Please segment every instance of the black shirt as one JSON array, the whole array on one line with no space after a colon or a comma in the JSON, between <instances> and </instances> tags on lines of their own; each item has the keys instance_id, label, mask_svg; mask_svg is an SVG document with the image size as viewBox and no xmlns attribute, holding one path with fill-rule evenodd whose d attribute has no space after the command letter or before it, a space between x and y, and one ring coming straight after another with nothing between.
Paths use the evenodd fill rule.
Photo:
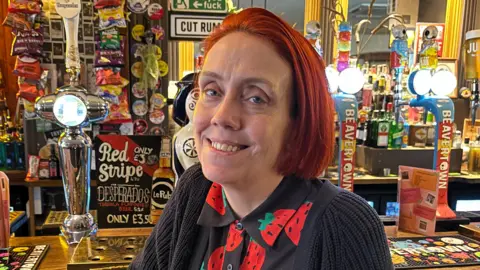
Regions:
<instances>
[{"instance_id":1,"label":"black shirt","mask_svg":"<svg viewBox=\"0 0 480 270\"><path fill-rule=\"evenodd\" d=\"M366 201L357 195L334 186L329 181L307 180L296 177L297 181L307 181L316 195L302 231L298 246L293 254L294 260L292 269L297 270L358 270L380 270L393 269L389 248L383 226L374 210L368 205ZM193 269L198 270L202 263L205 252L208 248L208 238L202 239L202 235L209 237L209 233L202 233L204 227L197 224L208 194L212 184L203 174L201 165L197 164L189 168L181 177L163 213L147 241L143 250L136 256L129 269L148 270L158 269L165 270L178 270ZM195 263L194 258L199 250L204 254L198 257L199 261ZM278 245L282 239L291 240L287 238L279 237L274 245ZM285 200L292 196L286 196Z\"/></svg>"},{"instance_id":2,"label":"black shirt","mask_svg":"<svg viewBox=\"0 0 480 270\"><path fill-rule=\"evenodd\" d=\"M240 220L236 218L226 199L224 192L219 184L213 183L208 194L197 224L202 226L202 232L201 239L208 239L207 250L195 250L193 260L198 261L197 255L203 258L202 264L191 267L196 270L240 270L253 269L257 270L266 269L293 269L294 254L299 242L301 233L316 193L309 181L288 177L283 179L279 185L274 191L262 204L249 214Z\"/></svg>"}]
</instances>

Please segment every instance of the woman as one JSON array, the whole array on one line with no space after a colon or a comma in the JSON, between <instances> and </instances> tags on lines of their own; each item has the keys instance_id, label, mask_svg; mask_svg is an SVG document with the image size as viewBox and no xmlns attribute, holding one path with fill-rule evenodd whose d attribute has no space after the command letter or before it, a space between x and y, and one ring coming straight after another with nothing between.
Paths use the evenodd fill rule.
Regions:
<instances>
[{"instance_id":1,"label":"woman","mask_svg":"<svg viewBox=\"0 0 480 270\"><path fill-rule=\"evenodd\" d=\"M193 122L200 165L193 166L184 173L163 215L146 243L144 250L133 262L131 269L213 269L369 269L393 269L383 227L377 215L365 201L356 195L336 188L329 182L315 179L326 168L333 154L334 142L333 104L328 92L323 63L307 40L282 20L264 9L252 8L230 16L205 41L205 63L197 81L201 95L196 107Z\"/></svg>"}]
</instances>

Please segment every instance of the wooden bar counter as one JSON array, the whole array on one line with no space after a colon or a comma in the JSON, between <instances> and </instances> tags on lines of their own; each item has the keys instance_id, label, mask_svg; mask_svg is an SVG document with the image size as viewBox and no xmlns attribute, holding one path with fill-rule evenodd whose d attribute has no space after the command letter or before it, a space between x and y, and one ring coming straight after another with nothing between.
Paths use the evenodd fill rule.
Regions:
<instances>
[{"instance_id":1,"label":"wooden bar counter","mask_svg":"<svg viewBox=\"0 0 480 270\"><path fill-rule=\"evenodd\" d=\"M60 236L41 236L39 237L12 237L10 241L10 246L33 245L46 244L50 245L49 249L40 264L39 269L50 269L48 270L66 269L68 263L74 252L75 246L68 246L65 240ZM422 235L412 234L414 233L398 232L397 234L395 226L386 226L385 229L388 237L418 237ZM442 267L441 269L476 270L480 269L480 264L475 266L457 267ZM458 232L441 232L436 234L436 236L441 236L458 234ZM426 269L440 269L438 268L423 268Z\"/></svg>"}]
</instances>

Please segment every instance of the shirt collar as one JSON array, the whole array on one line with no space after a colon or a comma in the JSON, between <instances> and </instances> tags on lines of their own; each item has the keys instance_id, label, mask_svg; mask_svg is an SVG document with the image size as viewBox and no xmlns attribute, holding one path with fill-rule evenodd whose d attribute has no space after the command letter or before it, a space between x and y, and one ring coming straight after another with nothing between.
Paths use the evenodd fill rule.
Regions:
<instances>
[{"instance_id":1,"label":"shirt collar","mask_svg":"<svg viewBox=\"0 0 480 270\"><path fill-rule=\"evenodd\" d=\"M311 181L301 179L294 177L285 177L271 195L258 207L249 214L239 221L243 226L246 231L254 240L265 248L273 246L286 225L292 218L300 207L305 201L311 190ZM210 189L201 213L197 222L200 226L217 227L224 227L236 222L235 216L227 201L221 185L213 183Z\"/></svg>"}]
</instances>

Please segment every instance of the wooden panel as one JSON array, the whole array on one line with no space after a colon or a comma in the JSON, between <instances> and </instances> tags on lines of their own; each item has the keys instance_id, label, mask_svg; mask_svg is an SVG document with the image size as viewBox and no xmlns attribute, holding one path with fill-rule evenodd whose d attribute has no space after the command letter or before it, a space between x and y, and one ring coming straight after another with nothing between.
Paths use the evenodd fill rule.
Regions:
<instances>
[{"instance_id":1,"label":"wooden panel","mask_svg":"<svg viewBox=\"0 0 480 270\"><path fill-rule=\"evenodd\" d=\"M14 115L16 106L16 94L18 90L17 85L17 77L13 76L12 72L14 68L16 57L10 56L10 52L13 39L13 35L11 33L11 28L2 26L0 24L0 38L2 39L0 42L0 68L4 78L5 82L5 89L4 89L7 100L8 107L12 116ZM1 1L0 6L0 22L4 23L3 22L7 14L8 1Z\"/></svg>"}]
</instances>

